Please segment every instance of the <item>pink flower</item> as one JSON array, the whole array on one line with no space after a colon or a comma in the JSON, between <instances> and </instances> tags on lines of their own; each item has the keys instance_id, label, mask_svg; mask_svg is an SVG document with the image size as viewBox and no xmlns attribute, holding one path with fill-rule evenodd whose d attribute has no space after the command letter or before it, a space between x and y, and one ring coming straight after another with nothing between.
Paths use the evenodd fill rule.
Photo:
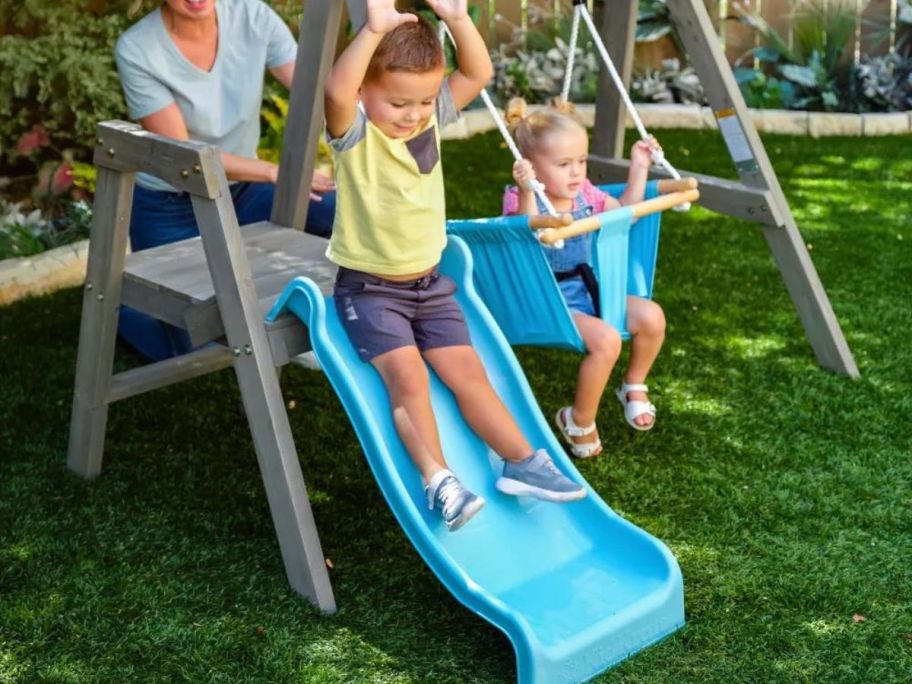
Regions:
<instances>
[{"instance_id":1,"label":"pink flower","mask_svg":"<svg viewBox=\"0 0 912 684\"><path fill-rule=\"evenodd\" d=\"M45 128L38 123L28 132L23 134L18 141L16 147L17 154L24 156L30 155L39 149L50 145L50 139Z\"/></svg>"},{"instance_id":2,"label":"pink flower","mask_svg":"<svg viewBox=\"0 0 912 684\"><path fill-rule=\"evenodd\" d=\"M51 183L50 187L53 194L58 195L65 193L73 185L73 172L72 168L68 163L64 162L58 166L51 179Z\"/></svg>"}]
</instances>

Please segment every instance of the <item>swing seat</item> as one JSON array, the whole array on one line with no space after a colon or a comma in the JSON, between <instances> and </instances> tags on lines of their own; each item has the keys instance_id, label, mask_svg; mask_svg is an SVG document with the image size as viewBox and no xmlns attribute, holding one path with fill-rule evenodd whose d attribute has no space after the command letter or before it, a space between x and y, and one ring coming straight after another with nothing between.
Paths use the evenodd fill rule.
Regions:
<instances>
[{"instance_id":1,"label":"swing seat","mask_svg":"<svg viewBox=\"0 0 912 684\"><path fill-rule=\"evenodd\" d=\"M471 250L475 266L474 281L475 287L511 345L527 345L553 347L584 352L585 347L562 293L526 215L471 220L451 220L447 222L447 231L462 238ZM593 236L593 268L597 276L601 309L600 317L619 331L623 339L629 339L626 323L626 297L630 295L651 299L659 239L661 213L650 214L634 222L631 207L620 207L599 215L601 227ZM614 197L620 197L626 184L611 184L599 188ZM645 200L659 196L658 181L649 181L646 188Z\"/></svg>"}]
</instances>

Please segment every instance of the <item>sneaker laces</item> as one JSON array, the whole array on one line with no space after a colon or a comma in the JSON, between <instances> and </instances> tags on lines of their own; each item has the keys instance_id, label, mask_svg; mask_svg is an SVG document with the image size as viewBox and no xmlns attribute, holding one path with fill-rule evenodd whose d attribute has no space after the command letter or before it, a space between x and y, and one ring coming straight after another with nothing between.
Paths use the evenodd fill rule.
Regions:
<instances>
[{"instance_id":1,"label":"sneaker laces","mask_svg":"<svg viewBox=\"0 0 912 684\"><path fill-rule=\"evenodd\" d=\"M463 489L455 477L450 476L445 479L438 488L435 494L435 501L440 501L442 505L442 511L445 517L449 511L449 508Z\"/></svg>"},{"instance_id":2,"label":"sneaker laces","mask_svg":"<svg viewBox=\"0 0 912 684\"><path fill-rule=\"evenodd\" d=\"M558 475L563 475L559 469L556 466L551 458L545 452L543 463L544 467L548 469L552 473Z\"/></svg>"}]
</instances>

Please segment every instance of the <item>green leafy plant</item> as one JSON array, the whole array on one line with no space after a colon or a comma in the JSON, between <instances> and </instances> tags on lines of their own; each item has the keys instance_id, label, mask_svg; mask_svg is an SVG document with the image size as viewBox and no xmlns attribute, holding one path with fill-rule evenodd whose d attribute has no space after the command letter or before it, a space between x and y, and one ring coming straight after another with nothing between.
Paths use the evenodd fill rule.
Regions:
<instances>
[{"instance_id":1,"label":"green leafy plant","mask_svg":"<svg viewBox=\"0 0 912 684\"><path fill-rule=\"evenodd\" d=\"M8 162L16 151L9 141L15 141L40 124L62 149L71 148L84 155L90 146L96 122L108 118L125 118L125 109L121 88L114 65L113 47L117 37L127 26L126 15L121 13L98 17L85 10L87 3L73 2L60 4L31 2L14 4L6 2L2 8L7 34L0 37L0 70L4 75L5 87L0 88L0 140L4 141L3 150Z\"/></svg>"},{"instance_id":2,"label":"green leafy plant","mask_svg":"<svg viewBox=\"0 0 912 684\"><path fill-rule=\"evenodd\" d=\"M853 71L853 88L862 111L912 111L912 55L903 55L896 51L885 56L866 58Z\"/></svg>"},{"instance_id":3,"label":"green leafy plant","mask_svg":"<svg viewBox=\"0 0 912 684\"><path fill-rule=\"evenodd\" d=\"M702 86L693 68L689 67L681 68L679 60L675 59L663 60L661 69L646 69L634 74L631 82L630 91L632 99L636 101L654 103L668 103L705 104L705 97Z\"/></svg>"},{"instance_id":4,"label":"green leafy plant","mask_svg":"<svg viewBox=\"0 0 912 684\"><path fill-rule=\"evenodd\" d=\"M734 75L746 102L749 107L760 109L778 109L784 107L783 88L787 92L791 91L792 85L789 81L785 81L767 73L761 69L739 67L734 70Z\"/></svg>"},{"instance_id":5,"label":"green leafy plant","mask_svg":"<svg viewBox=\"0 0 912 684\"><path fill-rule=\"evenodd\" d=\"M287 121L288 107L288 100L278 93L278 87L269 84L266 89L263 106L261 110L261 118L263 125L257 153L259 158L276 163L280 162L282 143ZM330 176L332 173L332 153L322 134L319 138L316 164L317 168Z\"/></svg>"},{"instance_id":6,"label":"green leafy plant","mask_svg":"<svg viewBox=\"0 0 912 684\"><path fill-rule=\"evenodd\" d=\"M68 202L63 212L55 218L50 218L37 208L29 209L24 208L24 203L10 203L0 198L0 260L5 259L29 256L88 237L90 230L92 215L91 205L86 201Z\"/></svg>"},{"instance_id":7,"label":"green leafy plant","mask_svg":"<svg viewBox=\"0 0 912 684\"><path fill-rule=\"evenodd\" d=\"M847 0L802 0L792 14L793 41L791 45L759 15L749 14L739 3L734 5L737 19L752 28L763 41L763 45L750 51L735 64L741 67L746 58L755 59L763 65L766 73L780 76L779 96L784 106L791 109L825 110L830 111L839 109L847 87L849 68L843 59L844 50L855 30L854 5ZM742 76L742 84L756 83L757 79L746 80ZM743 89L747 97L751 88Z\"/></svg>"},{"instance_id":8,"label":"green leafy plant","mask_svg":"<svg viewBox=\"0 0 912 684\"><path fill-rule=\"evenodd\" d=\"M536 5L529 5L528 30L522 31L520 27L513 25L511 39L490 51L495 72L492 88L494 99L502 103L515 96L523 97L528 103L544 103L561 92L568 61L571 29L571 19L565 16L557 17ZM574 58L574 67L571 79L570 98L575 103L594 102L599 68L594 46L587 38L578 42ZM507 21L498 15L499 22Z\"/></svg>"},{"instance_id":9,"label":"green leafy plant","mask_svg":"<svg viewBox=\"0 0 912 684\"><path fill-rule=\"evenodd\" d=\"M674 43L680 55L686 55L683 45L670 14L666 0L640 0L639 4L636 31L636 42L651 42L668 36Z\"/></svg>"}]
</instances>

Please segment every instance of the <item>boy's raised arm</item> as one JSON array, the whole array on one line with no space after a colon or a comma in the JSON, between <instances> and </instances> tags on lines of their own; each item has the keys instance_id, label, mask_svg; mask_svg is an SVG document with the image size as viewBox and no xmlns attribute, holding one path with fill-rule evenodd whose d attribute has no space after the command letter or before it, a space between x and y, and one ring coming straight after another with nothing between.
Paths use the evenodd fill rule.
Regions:
<instances>
[{"instance_id":1,"label":"boy's raised arm","mask_svg":"<svg viewBox=\"0 0 912 684\"><path fill-rule=\"evenodd\" d=\"M461 110L474 99L493 77L493 68L487 48L481 36L467 13L467 0L427 0L427 3L448 26L455 40L458 67L456 71L450 75L448 81L453 100L457 110Z\"/></svg>"},{"instance_id":2,"label":"boy's raised arm","mask_svg":"<svg viewBox=\"0 0 912 684\"><path fill-rule=\"evenodd\" d=\"M327 77L325 88L324 114L329 134L333 137L340 137L347 132L355 118L359 96L359 91L373 54L384 35L401 24L417 21L417 17L412 14L401 14L395 8L395 0L367 0L367 21L354 39L341 54Z\"/></svg>"}]
</instances>

